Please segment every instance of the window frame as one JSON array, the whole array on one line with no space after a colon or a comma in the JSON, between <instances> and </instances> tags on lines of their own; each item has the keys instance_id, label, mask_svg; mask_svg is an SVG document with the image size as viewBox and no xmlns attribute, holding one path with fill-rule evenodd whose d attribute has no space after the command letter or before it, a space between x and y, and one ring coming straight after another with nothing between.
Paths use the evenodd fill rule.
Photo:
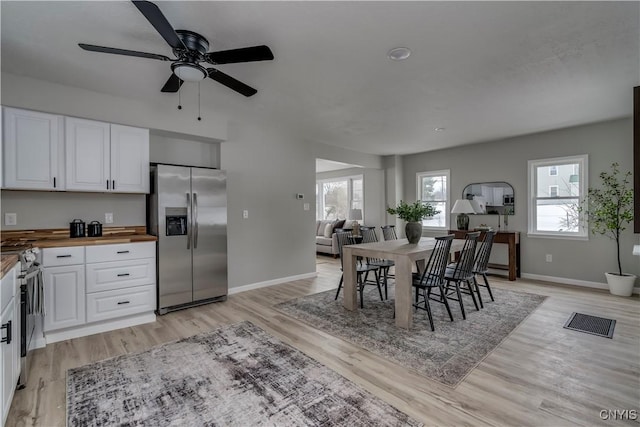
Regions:
<instances>
[{"instance_id":1,"label":"window frame","mask_svg":"<svg viewBox=\"0 0 640 427\"><path fill-rule=\"evenodd\" d=\"M342 176L320 179L316 179L316 220L318 220L318 215L320 211L324 212L324 197L322 187L324 183L336 182L340 182L347 181L347 216L346 220L348 220L349 212L353 207L353 180L362 180L362 220L357 221L362 224L365 222L365 193L364 174L360 175L352 175ZM323 217L319 220L325 220Z\"/></svg>"},{"instance_id":2,"label":"window frame","mask_svg":"<svg viewBox=\"0 0 640 427\"><path fill-rule=\"evenodd\" d=\"M435 177L446 176L446 183L445 200L439 200L438 202L445 202L445 208L443 212L445 220L445 226L443 227L426 226L423 224L422 228L425 230L438 231L449 230L450 226L451 194L451 188L450 169L443 169L445 170L425 171L416 173L416 200L420 200L426 202L434 202L423 200L421 192L422 188L422 178L427 177Z\"/></svg>"},{"instance_id":3,"label":"window frame","mask_svg":"<svg viewBox=\"0 0 640 427\"><path fill-rule=\"evenodd\" d=\"M543 159L531 160L528 161L528 231L527 235L530 237L551 238L574 240L587 240L589 239L587 218L582 214L579 215L578 226L578 231L574 232L539 230L537 228L537 201L540 199L569 199L576 198L579 204L586 199L588 186L588 154ZM579 164L579 191L577 196L571 196L541 197L537 196L538 183L537 182L537 168L542 167L567 165L565 164Z\"/></svg>"}]
</instances>

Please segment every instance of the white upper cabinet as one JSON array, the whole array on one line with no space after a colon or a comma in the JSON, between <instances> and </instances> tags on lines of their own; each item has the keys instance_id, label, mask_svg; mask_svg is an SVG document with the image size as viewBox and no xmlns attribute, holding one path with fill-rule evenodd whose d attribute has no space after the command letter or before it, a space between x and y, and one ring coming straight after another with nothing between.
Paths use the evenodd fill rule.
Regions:
<instances>
[{"instance_id":1,"label":"white upper cabinet","mask_svg":"<svg viewBox=\"0 0 640 427\"><path fill-rule=\"evenodd\" d=\"M149 193L149 130L145 129L113 124L111 126L111 189L117 192Z\"/></svg>"},{"instance_id":2,"label":"white upper cabinet","mask_svg":"<svg viewBox=\"0 0 640 427\"><path fill-rule=\"evenodd\" d=\"M145 129L66 117L66 148L67 190L140 193L149 193L149 131Z\"/></svg>"},{"instance_id":3,"label":"white upper cabinet","mask_svg":"<svg viewBox=\"0 0 640 427\"><path fill-rule=\"evenodd\" d=\"M3 171L4 175L3 188L12 189L51 190L65 190L64 177L63 135L64 129L63 116L5 107L3 111Z\"/></svg>"},{"instance_id":4,"label":"white upper cabinet","mask_svg":"<svg viewBox=\"0 0 640 427\"><path fill-rule=\"evenodd\" d=\"M69 117L65 117L66 178L67 182L66 189L71 190L96 191L106 191L111 188L110 177L110 124L102 122Z\"/></svg>"}]
</instances>

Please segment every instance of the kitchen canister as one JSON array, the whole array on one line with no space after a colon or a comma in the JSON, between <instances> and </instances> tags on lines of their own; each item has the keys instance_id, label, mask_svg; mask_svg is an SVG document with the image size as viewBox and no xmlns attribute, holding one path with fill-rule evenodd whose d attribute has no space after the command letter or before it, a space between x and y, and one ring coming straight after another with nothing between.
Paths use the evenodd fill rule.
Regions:
<instances>
[{"instance_id":1,"label":"kitchen canister","mask_svg":"<svg viewBox=\"0 0 640 427\"><path fill-rule=\"evenodd\" d=\"M70 229L69 234L70 232L70 237L73 238L85 237L85 222L79 219L74 219L73 221L69 223Z\"/></svg>"},{"instance_id":2,"label":"kitchen canister","mask_svg":"<svg viewBox=\"0 0 640 427\"><path fill-rule=\"evenodd\" d=\"M88 224L87 228L88 233L88 237L101 237L102 235L102 224L98 221L93 221Z\"/></svg>"}]
</instances>

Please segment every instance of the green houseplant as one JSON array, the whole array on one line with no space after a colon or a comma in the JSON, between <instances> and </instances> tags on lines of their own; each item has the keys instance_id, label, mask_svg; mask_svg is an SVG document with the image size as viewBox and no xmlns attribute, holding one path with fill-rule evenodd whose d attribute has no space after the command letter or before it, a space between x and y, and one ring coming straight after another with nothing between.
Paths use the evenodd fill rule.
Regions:
<instances>
[{"instance_id":1,"label":"green houseplant","mask_svg":"<svg viewBox=\"0 0 640 427\"><path fill-rule=\"evenodd\" d=\"M636 277L635 275L623 273L621 264L620 251L620 238L622 232L633 219L633 189L631 185L632 172L620 173L619 164L615 162L611 165L611 172L600 172L601 188L588 188L587 198L579 208L580 212L586 214L593 234L605 235L616 242L618 273L605 273L611 293L616 295L631 296Z\"/></svg>"},{"instance_id":2,"label":"green houseplant","mask_svg":"<svg viewBox=\"0 0 640 427\"><path fill-rule=\"evenodd\" d=\"M389 214L398 216L402 220L407 221L405 228L405 233L409 242L414 244L419 242L422 232L422 219L430 217L439 213L430 203L419 201L409 204L401 200L397 207L388 207L387 211Z\"/></svg>"}]
</instances>

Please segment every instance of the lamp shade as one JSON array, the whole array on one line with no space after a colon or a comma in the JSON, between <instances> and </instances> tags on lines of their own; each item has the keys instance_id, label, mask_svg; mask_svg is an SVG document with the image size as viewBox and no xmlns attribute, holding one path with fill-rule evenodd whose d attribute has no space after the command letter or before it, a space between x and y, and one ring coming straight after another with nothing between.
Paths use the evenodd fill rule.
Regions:
<instances>
[{"instance_id":1,"label":"lamp shade","mask_svg":"<svg viewBox=\"0 0 640 427\"><path fill-rule=\"evenodd\" d=\"M454 204L451 213L465 213L463 214L472 213L476 213L476 211L468 199L458 199Z\"/></svg>"},{"instance_id":2,"label":"lamp shade","mask_svg":"<svg viewBox=\"0 0 640 427\"><path fill-rule=\"evenodd\" d=\"M349 213L349 219L356 220L362 220L363 216L362 215L362 210L360 209L351 209Z\"/></svg>"}]
</instances>

